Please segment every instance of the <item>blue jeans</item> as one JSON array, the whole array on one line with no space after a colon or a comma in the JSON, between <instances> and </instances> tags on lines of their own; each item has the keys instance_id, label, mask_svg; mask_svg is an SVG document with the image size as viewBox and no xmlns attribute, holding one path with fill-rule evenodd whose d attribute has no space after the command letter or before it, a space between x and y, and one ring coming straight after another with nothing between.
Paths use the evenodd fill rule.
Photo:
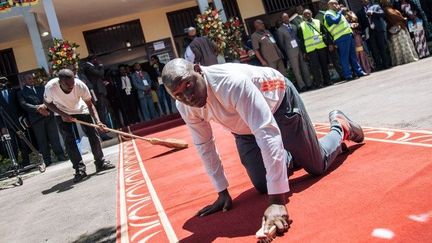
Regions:
<instances>
[{"instance_id":1,"label":"blue jeans","mask_svg":"<svg viewBox=\"0 0 432 243\"><path fill-rule=\"evenodd\" d=\"M363 71L358 62L355 49L355 42L352 34L348 34L350 35L345 35L341 37L337 40L335 42L338 48L339 57L339 61L342 67L343 71L344 78L349 79L347 78L352 78L352 73L350 68L350 64L354 71L359 77Z\"/></svg>"},{"instance_id":2,"label":"blue jeans","mask_svg":"<svg viewBox=\"0 0 432 243\"><path fill-rule=\"evenodd\" d=\"M147 121L157 117L156 111L153 102L152 97L149 93L149 95L145 95L144 97L139 98L142 115L144 120Z\"/></svg>"}]
</instances>

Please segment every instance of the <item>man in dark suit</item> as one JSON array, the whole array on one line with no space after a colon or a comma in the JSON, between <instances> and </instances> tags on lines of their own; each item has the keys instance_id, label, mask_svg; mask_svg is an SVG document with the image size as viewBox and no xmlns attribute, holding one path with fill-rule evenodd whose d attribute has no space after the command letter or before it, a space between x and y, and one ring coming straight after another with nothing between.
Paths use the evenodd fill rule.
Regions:
<instances>
[{"instance_id":1,"label":"man in dark suit","mask_svg":"<svg viewBox=\"0 0 432 243\"><path fill-rule=\"evenodd\" d=\"M368 0L362 0L363 8L358 11L357 15L359 19L359 23L362 31L362 35L366 36L368 46L371 49L373 58L376 64L376 69L386 69L390 68L391 64L390 58L387 52L386 29L385 15L383 9L377 4L373 4Z\"/></svg>"},{"instance_id":2,"label":"man in dark suit","mask_svg":"<svg viewBox=\"0 0 432 243\"><path fill-rule=\"evenodd\" d=\"M137 96L136 91L133 87L131 78L127 72L127 65L119 65L119 72L115 79L115 84L117 89L119 93L119 98L121 110L125 125L130 125L139 122L139 118L137 112Z\"/></svg>"},{"instance_id":3,"label":"man in dark suit","mask_svg":"<svg viewBox=\"0 0 432 243\"><path fill-rule=\"evenodd\" d=\"M1 91L0 100L0 129L2 135L9 134L11 139L12 146L15 158L18 160L18 147L20 150L22 159L20 163L18 162L22 167L24 167L30 164L29 155L31 151L22 139L20 139L16 133L16 127L19 126L19 118L22 113L19 106L17 98L17 89L11 88L8 87L8 79L0 79L0 93ZM3 155L8 156L7 153ZM7 119L8 116L11 119ZM9 123L12 122L13 124Z\"/></svg>"},{"instance_id":4,"label":"man in dark suit","mask_svg":"<svg viewBox=\"0 0 432 243\"><path fill-rule=\"evenodd\" d=\"M42 154L46 165L50 165L52 161L51 157L50 146L56 155L58 161L64 161L66 160L63 149L60 143L58 128L52 111L51 113L44 104L44 87L35 85L35 81L32 75L27 75L25 78L25 85L22 90L17 93L18 101L21 107L26 111L29 122L35 135L40 153Z\"/></svg>"},{"instance_id":5,"label":"man in dark suit","mask_svg":"<svg viewBox=\"0 0 432 243\"><path fill-rule=\"evenodd\" d=\"M296 25L290 24L289 15L286 13L282 13L282 24L277 31L278 38L280 42L281 47L285 52L288 60L287 67L292 68L299 91L304 91L313 86L312 81L311 81L309 69L304 59L304 54L299 47L300 43L297 35L298 31L298 27Z\"/></svg>"},{"instance_id":6,"label":"man in dark suit","mask_svg":"<svg viewBox=\"0 0 432 243\"><path fill-rule=\"evenodd\" d=\"M104 80L104 76L105 72L103 65L99 61L96 55L90 54L88 57L86 62L82 64L81 69L82 67L82 72L88 80L87 82L92 84L93 91L89 91L96 93L92 95L93 101L100 117L101 122L108 125L108 118L109 102L107 98L107 91L106 86L108 82ZM107 140L111 138L105 133L101 133L101 140Z\"/></svg>"}]
</instances>

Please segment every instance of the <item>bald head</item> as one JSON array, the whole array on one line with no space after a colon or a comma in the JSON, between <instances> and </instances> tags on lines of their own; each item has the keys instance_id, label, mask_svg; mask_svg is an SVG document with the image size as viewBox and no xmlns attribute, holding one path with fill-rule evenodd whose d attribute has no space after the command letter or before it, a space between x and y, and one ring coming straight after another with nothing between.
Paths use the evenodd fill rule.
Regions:
<instances>
[{"instance_id":1,"label":"bald head","mask_svg":"<svg viewBox=\"0 0 432 243\"><path fill-rule=\"evenodd\" d=\"M180 58L176 58L168 62L165 66L162 72L162 82L164 83L165 87L171 90L176 87L181 80L191 75L191 74L194 69L193 68L193 64L184 59Z\"/></svg>"},{"instance_id":2,"label":"bald head","mask_svg":"<svg viewBox=\"0 0 432 243\"><path fill-rule=\"evenodd\" d=\"M309 20L308 21L312 19L312 14L311 10L307 9L306 8L303 12L303 16L305 20Z\"/></svg>"},{"instance_id":3,"label":"bald head","mask_svg":"<svg viewBox=\"0 0 432 243\"><path fill-rule=\"evenodd\" d=\"M289 22L289 15L287 13L283 13L282 16L282 21L284 24L288 24Z\"/></svg>"},{"instance_id":4,"label":"bald head","mask_svg":"<svg viewBox=\"0 0 432 243\"><path fill-rule=\"evenodd\" d=\"M167 63L164 68L162 72L162 81L170 95L177 100L189 106L197 107L201 107L206 104L207 94L207 88L206 83L202 75L194 70L194 65L184 59L176 58Z\"/></svg>"}]
</instances>

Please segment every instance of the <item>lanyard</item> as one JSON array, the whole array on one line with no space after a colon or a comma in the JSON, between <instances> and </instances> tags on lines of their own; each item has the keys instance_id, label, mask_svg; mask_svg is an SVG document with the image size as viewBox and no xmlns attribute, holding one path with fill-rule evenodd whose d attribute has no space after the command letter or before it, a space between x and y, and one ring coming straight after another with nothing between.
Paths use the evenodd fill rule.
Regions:
<instances>
[{"instance_id":1,"label":"lanyard","mask_svg":"<svg viewBox=\"0 0 432 243\"><path fill-rule=\"evenodd\" d=\"M316 30L314 31L318 32L319 35L322 35L320 31L316 29L313 22L311 23L310 23L306 21L306 23L310 29L314 32L313 30Z\"/></svg>"}]
</instances>

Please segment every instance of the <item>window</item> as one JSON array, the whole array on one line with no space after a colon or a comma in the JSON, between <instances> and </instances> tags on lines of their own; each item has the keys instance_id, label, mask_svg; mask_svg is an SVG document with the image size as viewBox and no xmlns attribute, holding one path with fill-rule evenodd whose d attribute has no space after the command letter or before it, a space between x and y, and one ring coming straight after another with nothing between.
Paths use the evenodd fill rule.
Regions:
<instances>
[{"instance_id":1,"label":"window","mask_svg":"<svg viewBox=\"0 0 432 243\"><path fill-rule=\"evenodd\" d=\"M237 17L241 20L242 20L238 5L236 0L222 0L222 4L224 9L225 14L228 20L231 17Z\"/></svg>"},{"instance_id":2,"label":"window","mask_svg":"<svg viewBox=\"0 0 432 243\"><path fill-rule=\"evenodd\" d=\"M15 59L12 47L8 49L0 50L0 76L4 76L7 77L11 76L16 75L18 74L18 70Z\"/></svg>"},{"instance_id":3,"label":"window","mask_svg":"<svg viewBox=\"0 0 432 243\"><path fill-rule=\"evenodd\" d=\"M139 20L134 20L132 21L118 24L97 29L87 31L83 32L88 51L90 53L98 55L108 54L120 50L127 49L142 46L145 44L145 41L141 25Z\"/></svg>"},{"instance_id":4,"label":"window","mask_svg":"<svg viewBox=\"0 0 432 243\"><path fill-rule=\"evenodd\" d=\"M167 16L171 31L174 38L175 45L177 52L179 56L183 56L185 50L184 45L184 39L187 35L187 28L192 26L196 26L195 19L200 12L199 8L196 6L193 7L167 13Z\"/></svg>"}]
</instances>

